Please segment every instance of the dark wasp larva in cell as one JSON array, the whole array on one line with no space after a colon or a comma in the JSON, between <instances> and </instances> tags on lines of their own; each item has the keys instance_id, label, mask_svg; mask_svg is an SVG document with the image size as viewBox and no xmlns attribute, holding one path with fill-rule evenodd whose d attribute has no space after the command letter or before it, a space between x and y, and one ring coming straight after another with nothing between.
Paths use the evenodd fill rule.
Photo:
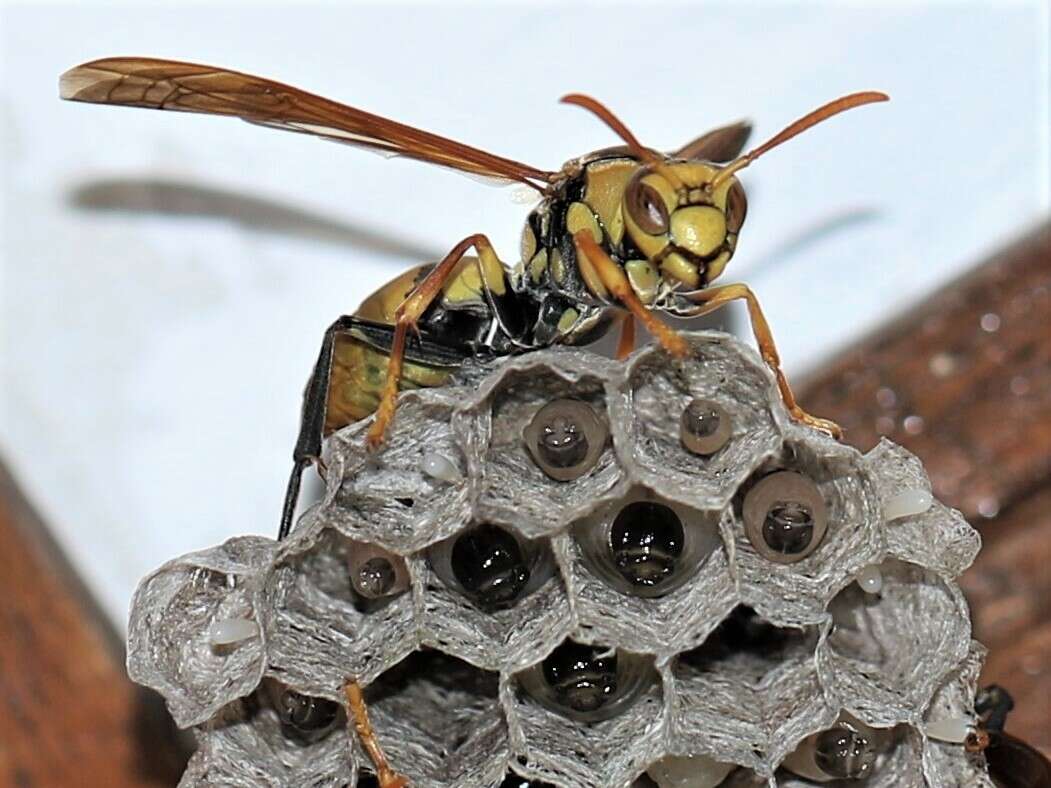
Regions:
<instances>
[{"instance_id":1,"label":"dark wasp larva in cell","mask_svg":"<svg viewBox=\"0 0 1051 788\"><path fill-rule=\"evenodd\" d=\"M517 541L508 531L493 525L483 525L456 538L452 548L451 564L453 573L466 594L482 607L497 609L508 606L517 598L529 579L529 572L524 555Z\"/></svg>"},{"instance_id":2,"label":"dark wasp larva in cell","mask_svg":"<svg viewBox=\"0 0 1051 788\"><path fill-rule=\"evenodd\" d=\"M704 456L713 454L723 448L729 441L732 434L732 419L728 412L718 404L706 399L693 399L685 407L680 418L680 439L686 449L695 454Z\"/></svg>"},{"instance_id":3,"label":"dark wasp larva in cell","mask_svg":"<svg viewBox=\"0 0 1051 788\"><path fill-rule=\"evenodd\" d=\"M658 586L675 572L683 553L685 535L681 520L671 508L660 503L648 501L637 501L624 507L614 520L610 532L610 543L614 564L625 580L636 587L653 588Z\"/></svg>"},{"instance_id":4,"label":"dark wasp larva in cell","mask_svg":"<svg viewBox=\"0 0 1051 788\"><path fill-rule=\"evenodd\" d=\"M445 585L463 595L479 608L487 612L495 612L512 607L521 599L539 588L555 574L554 562L546 542L525 540L508 529L492 524L483 523L474 525L434 546L428 552L428 563Z\"/></svg>"},{"instance_id":5,"label":"dark wasp larva in cell","mask_svg":"<svg viewBox=\"0 0 1051 788\"><path fill-rule=\"evenodd\" d=\"M892 749L899 735L895 728L872 728L844 711L832 727L806 737L783 761L783 768L793 774L821 783L843 780L864 780L876 773L880 756Z\"/></svg>"},{"instance_id":6,"label":"dark wasp larva in cell","mask_svg":"<svg viewBox=\"0 0 1051 788\"><path fill-rule=\"evenodd\" d=\"M545 706L575 720L586 722L594 722L608 719L618 714L638 699L655 681L652 660L642 656L598 645L587 645L567 639L540 663L518 674L519 683L530 696Z\"/></svg>"},{"instance_id":7,"label":"dark wasp larva in cell","mask_svg":"<svg viewBox=\"0 0 1051 788\"><path fill-rule=\"evenodd\" d=\"M531 780L520 776L512 772L507 775L501 783L499 788L557 788L553 784L537 780Z\"/></svg>"},{"instance_id":8,"label":"dark wasp larva in cell","mask_svg":"<svg viewBox=\"0 0 1051 788\"><path fill-rule=\"evenodd\" d=\"M857 779L867 776L874 766L877 753L870 740L862 733L846 727L835 727L818 735L815 741L814 759L817 766L830 777L841 779Z\"/></svg>"},{"instance_id":9,"label":"dark wasp larva in cell","mask_svg":"<svg viewBox=\"0 0 1051 788\"><path fill-rule=\"evenodd\" d=\"M801 474L791 471L779 471L761 478L745 495L742 510L746 535L757 552L766 559L778 563L794 563L807 557L819 547L824 538L827 527L827 509L823 496L813 481Z\"/></svg>"},{"instance_id":10,"label":"dark wasp larva in cell","mask_svg":"<svg viewBox=\"0 0 1051 788\"><path fill-rule=\"evenodd\" d=\"M613 697L617 689L617 658L615 653L571 642L567 642L555 650L542 664L543 677L551 688L558 702L575 711L588 712L597 710Z\"/></svg>"},{"instance_id":11,"label":"dark wasp larva in cell","mask_svg":"<svg viewBox=\"0 0 1051 788\"><path fill-rule=\"evenodd\" d=\"M700 569L721 543L718 531L718 514L700 511L660 497L645 488L637 488L623 500L605 505L592 514L574 523L572 532L584 566L606 584L625 594L638 597L654 598L664 596L688 582Z\"/></svg>"},{"instance_id":12,"label":"dark wasp larva in cell","mask_svg":"<svg viewBox=\"0 0 1051 788\"><path fill-rule=\"evenodd\" d=\"M592 406L580 400L558 399L544 405L535 415L525 430L524 436L527 448L537 465L547 476L558 481L571 481L587 473L597 462L605 446L608 436L608 427Z\"/></svg>"},{"instance_id":13,"label":"dark wasp larva in cell","mask_svg":"<svg viewBox=\"0 0 1051 788\"><path fill-rule=\"evenodd\" d=\"M272 706L283 726L285 732L290 738L312 741L324 736L336 723L341 707L329 699L307 695L281 685L276 682L268 682L265 686Z\"/></svg>"},{"instance_id":14,"label":"dark wasp larva in cell","mask_svg":"<svg viewBox=\"0 0 1051 788\"><path fill-rule=\"evenodd\" d=\"M376 545L358 542L353 542L348 551L348 568L352 589L364 602L364 608L371 610L383 601L403 593L409 589L411 581L404 559Z\"/></svg>"}]
</instances>

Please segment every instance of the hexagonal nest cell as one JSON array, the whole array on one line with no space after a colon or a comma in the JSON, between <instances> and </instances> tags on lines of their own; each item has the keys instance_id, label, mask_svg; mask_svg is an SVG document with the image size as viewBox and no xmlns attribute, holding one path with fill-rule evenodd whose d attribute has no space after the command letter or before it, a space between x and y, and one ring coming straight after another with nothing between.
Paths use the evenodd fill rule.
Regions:
<instances>
[{"instance_id":1,"label":"hexagonal nest cell","mask_svg":"<svg viewBox=\"0 0 1051 788\"><path fill-rule=\"evenodd\" d=\"M380 745L393 768L421 787L704 788L743 786L992 786L981 758L962 744L976 722L973 696L984 651L970 639L970 617L955 580L978 552L978 536L958 514L933 500L919 460L886 441L866 456L790 419L770 372L754 352L721 332L684 333L693 351L685 361L646 347L622 363L564 347L468 366L446 386L402 394L393 429L378 452L364 450L365 421L336 432L325 445L326 493L283 542L247 537L170 562L146 578L135 595L129 629L129 671L134 679L163 693L178 724L195 727L200 746L183 779L185 785L378 786L376 763L356 732L344 687L351 679L360 685Z\"/></svg>"}]
</instances>

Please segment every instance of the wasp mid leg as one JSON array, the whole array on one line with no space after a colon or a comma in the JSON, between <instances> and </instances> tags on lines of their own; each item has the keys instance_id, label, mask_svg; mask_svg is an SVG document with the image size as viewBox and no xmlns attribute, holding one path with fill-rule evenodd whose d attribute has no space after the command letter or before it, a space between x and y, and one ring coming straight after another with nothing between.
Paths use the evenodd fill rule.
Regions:
<instances>
[{"instance_id":1,"label":"wasp mid leg","mask_svg":"<svg viewBox=\"0 0 1051 788\"><path fill-rule=\"evenodd\" d=\"M690 295L691 299L701 305L698 309L690 313L690 317L698 317L716 310L733 300L745 299L747 306L753 333L764 361L774 372L783 402L794 420L822 431L838 439L842 437L843 431L835 422L810 415L799 406L792 390L782 369L780 360L769 325L753 292L745 284L731 284L699 291Z\"/></svg>"},{"instance_id":2,"label":"wasp mid leg","mask_svg":"<svg viewBox=\"0 0 1051 788\"><path fill-rule=\"evenodd\" d=\"M578 255L578 265L582 268L589 268L613 296L633 317L638 319L643 325L666 350L676 356L683 357L688 353L688 345L676 331L662 322L640 301L622 268L613 261L592 236L590 230L582 230L573 235Z\"/></svg>"},{"instance_id":3,"label":"wasp mid leg","mask_svg":"<svg viewBox=\"0 0 1051 788\"><path fill-rule=\"evenodd\" d=\"M446 283L469 248L474 247L478 254L483 286L485 286L485 269L491 270L495 267L503 268L488 238L480 233L466 238L456 245L440 263L436 265L398 307L395 314L395 331L384 385L374 420L366 436L368 446L374 449L381 444L387 428L393 419L402 371L408 330L416 330L416 324Z\"/></svg>"},{"instance_id":4,"label":"wasp mid leg","mask_svg":"<svg viewBox=\"0 0 1051 788\"><path fill-rule=\"evenodd\" d=\"M407 788L409 782L407 778L399 774L391 768L380 746L375 732L371 724L361 687L356 680L348 680L344 686L344 690L355 732L374 766L380 788Z\"/></svg>"}]
</instances>

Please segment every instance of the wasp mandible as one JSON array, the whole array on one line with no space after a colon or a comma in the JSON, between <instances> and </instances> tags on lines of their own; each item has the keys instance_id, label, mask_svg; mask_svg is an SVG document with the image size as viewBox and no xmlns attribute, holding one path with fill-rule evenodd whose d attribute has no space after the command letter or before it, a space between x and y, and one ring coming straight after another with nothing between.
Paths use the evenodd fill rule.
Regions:
<instances>
[{"instance_id":1,"label":"wasp mandible","mask_svg":"<svg viewBox=\"0 0 1051 788\"><path fill-rule=\"evenodd\" d=\"M263 78L204 65L141 57L119 57L95 60L67 71L60 79L60 95L69 100L231 116L255 123L434 163L476 175L525 184L541 196L523 230L520 263L513 269L502 263L485 234L463 238L439 263L417 266L379 289L352 315L339 317L327 330L306 393L278 537L290 531L304 468L319 461L324 436L375 413L366 441L377 447L394 416L398 390L442 385L467 358L517 354L557 344L582 345L600 338L620 319L619 356L633 349L636 319L669 352L682 357L687 351L686 342L655 313L696 318L738 298L745 301L760 353L775 374L784 403L795 420L840 437L838 425L810 415L798 405L782 369L770 328L752 291L744 284L713 285L734 253L747 208L745 191L735 175L765 153L836 113L889 98L877 91L854 93L825 104L742 156L751 127L740 123L717 129L668 154L646 147L602 103L575 93L561 100L593 112L624 144L573 159L556 171L541 170Z\"/></svg>"}]
</instances>

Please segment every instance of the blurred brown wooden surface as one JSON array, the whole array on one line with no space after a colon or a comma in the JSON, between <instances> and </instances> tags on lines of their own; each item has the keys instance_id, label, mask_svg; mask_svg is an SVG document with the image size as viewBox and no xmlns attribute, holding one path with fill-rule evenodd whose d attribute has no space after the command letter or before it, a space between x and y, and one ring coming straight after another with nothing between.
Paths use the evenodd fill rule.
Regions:
<instances>
[{"instance_id":1,"label":"blurred brown wooden surface","mask_svg":"<svg viewBox=\"0 0 1051 788\"><path fill-rule=\"evenodd\" d=\"M125 676L121 643L96 609L5 472L0 468L0 580L3 590L0 600L0 786L7 788L55 788L71 786L122 788L176 785L185 761L159 696L135 687Z\"/></svg>"},{"instance_id":2,"label":"blurred brown wooden surface","mask_svg":"<svg viewBox=\"0 0 1051 788\"><path fill-rule=\"evenodd\" d=\"M1004 685L1017 700L1006 729L1051 756L1051 224L1046 224L960 280L899 317L884 330L845 352L802 386L802 402L810 412L836 420L847 430L846 441L866 451L884 435L918 455L926 466L939 499L961 510L981 533L984 546L974 566L960 580L973 609L975 636L991 650L981 681Z\"/></svg>"},{"instance_id":3,"label":"blurred brown wooden surface","mask_svg":"<svg viewBox=\"0 0 1051 788\"><path fill-rule=\"evenodd\" d=\"M1051 228L1046 226L934 298L899 317L889 328L841 355L803 387L803 401L812 412L836 419L848 429L848 441L867 450L884 434L922 456L941 499L961 509L982 532L986 547L962 582L974 609L976 635L991 649L983 680L1007 686L1018 702L1007 729L1051 754ZM120 645L7 477L0 474L0 673L0 785L20 788L60 786L170 786L176 784L185 756L155 694L135 690L125 676Z\"/></svg>"}]
</instances>

